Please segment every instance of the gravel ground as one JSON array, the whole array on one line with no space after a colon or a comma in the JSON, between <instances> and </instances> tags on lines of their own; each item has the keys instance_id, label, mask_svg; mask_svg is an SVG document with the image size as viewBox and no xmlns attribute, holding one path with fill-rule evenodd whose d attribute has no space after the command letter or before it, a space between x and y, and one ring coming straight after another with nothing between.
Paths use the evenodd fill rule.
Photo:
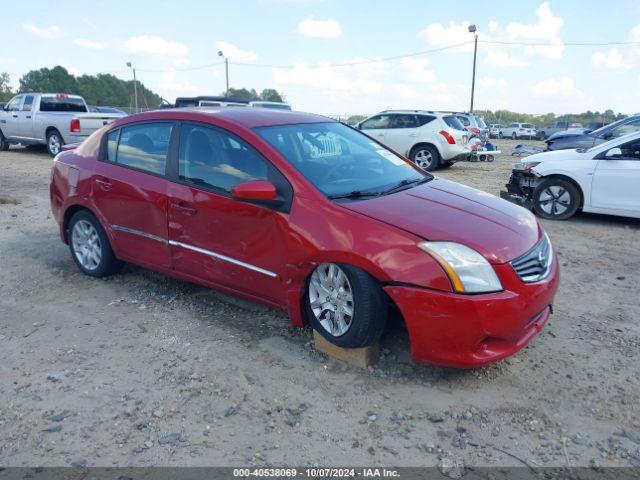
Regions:
<instances>
[{"instance_id":1,"label":"gravel ground","mask_svg":"<svg viewBox=\"0 0 640 480\"><path fill-rule=\"evenodd\" d=\"M640 338L638 288L640 281L640 220L582 214L566 222L543 222L560 256L563 276L552 319L540 335L518 355L482 369L463 371L410 364L406 332L393 325L384 336L382 360L367 372L341 364L315 351L308 331L289 328L287 318L279 312L129 265L121 274L103 280L81 275L61 241L49 210L48 189L50 158L38 150L14 149L0 153L0 319L0 466L294 465L351 465L438 466L449 475L451 466L640 466ZM497 195L506 180L514 157L500 155L494 163L460 163L438 174ZM498 145L508 154L515 142L499 140Z\"/></svg>"}]
</instances>

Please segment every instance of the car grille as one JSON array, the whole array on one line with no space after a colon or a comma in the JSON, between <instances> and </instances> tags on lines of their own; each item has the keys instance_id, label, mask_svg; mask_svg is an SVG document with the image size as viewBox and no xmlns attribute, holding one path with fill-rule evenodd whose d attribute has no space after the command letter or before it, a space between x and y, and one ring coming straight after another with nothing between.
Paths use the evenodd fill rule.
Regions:
<instances>
[{"instance_id":1,"label":"car grille","mask_svg":"<svg viewBox=\"0 0 640 480\"><path fill-rule=\"evenodd\" d=\"M528 283L540 281L547 277L550 271L553 258L553 250L548 237L545 233L542 239L530 250L524 254L510 262L510 263L523 282Z\"/></svg>"}]
</instances>

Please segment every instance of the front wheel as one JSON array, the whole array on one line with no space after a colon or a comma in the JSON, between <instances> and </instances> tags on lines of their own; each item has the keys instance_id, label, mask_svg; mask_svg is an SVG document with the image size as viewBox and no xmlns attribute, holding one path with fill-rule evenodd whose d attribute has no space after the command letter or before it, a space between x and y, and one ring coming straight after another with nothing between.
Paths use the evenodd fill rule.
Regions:
<instances>
[{"instance_id":1,"label":"front wheel","mask_svg":"<svg viewBox=\"0 0 640 480\"><path fill-rule=\"evenodd\" d=\"M122 265L121 261L117 259L111 247L106 233L97 219L92 213L86 210L82 210L73 215L69 223L68 235L70 248L74 261L81 271L89 276L100 277L109 275L119 270Z\"/></svg>"},{"instance_id":2,"label":"front wheel","mask_svg":"<svg viewBox=\"0 0 640 480\"><path fill-rule=\"evenodd\" d=\"M557 178L550 178L540 183L533 192L533 206L536 213L540 216L544 218L556 220L564 220L575 214L580 204L580 193L574 184L568 181Z\"/></svg>"},{"instance_id":3,"label":"front wheel","mask_svg":"<svg viewBox=\"0 0 640 480\"><path fill-rule=\"evenodd\" d=\"M439 165L440 161L440 157L439 153L435 147L427 145L415 147L411 155L411 160L418 166L424 170L429 171L437 169Z\"/></svg>"},{"instance_id":4,"label":"front wheel","mask_svg":"<svg viewBox=\"0 0 640 480\"><path fill-rule=\"evenodd\" d=\"M322 263L312 272L307 285L307 293L305 301L307 316L313 328L331 343L344 348L358 348L376 343L382 334L387 320L387 304L385 294L376 280L364 271L351 265L332 263Z\"/></svg>"},{"instance_id":5,"label":"front wheel","mask_svg":"<svg viewBox=\"0 0 640 480\"><path fill-rule=\"evenodd\" d=\"M513 140L516 140L517 138L517 136L515 132L513 132L511 136Z\"/></svg>"},{"instance_id":6,"label":"front wheel","mask_svg":"<svg viewBox=\"0 0 640 480\"><path fill-rule=\"evenodd\" d=\"M0 134L0 151L7 151L9 148L9 143L2 133L1 131Z\"/></svg>"},{"instance_id":7,"label":"front wheel","mask_svg":"<svg viewBox=\"0 0 640 480\"><path fill-rule=\"evenodd\" d=\"M64 141L60 133L56 130L52 130L47 136L47 149L49 154L53 156L57 155L62 149L63 144L64 146Z\"/></svg>"}]
</instances>

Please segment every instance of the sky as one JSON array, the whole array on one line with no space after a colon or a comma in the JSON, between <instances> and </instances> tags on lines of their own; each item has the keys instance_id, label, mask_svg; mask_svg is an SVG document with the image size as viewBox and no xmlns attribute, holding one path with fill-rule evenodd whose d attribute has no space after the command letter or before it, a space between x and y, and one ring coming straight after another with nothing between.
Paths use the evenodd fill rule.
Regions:
<instances>
[{"instance_id":1,"label":"sky","mask_svg":"<svg viewBox=\"0 0 640 480\"><path fill-rule=\"evenodd\" d=\"M170 102L177 96L216 95L225 90L225 76L219 50L228 58L231 88L277 88L295 109L329 115L368 114L388 108L468 110L470 101L473 55L473 35L466 29L470 23L477 25L478 43L475 109L504 109L535 114L613 110L629 114L640 110L640 3L634 0L600 2L565 0L501 2L408 0L383 1L327 0L145 1L78 2L59 0L53 9L50 2L4 0L0 41L0 72L9 72L15 87L21 75L32 69L62 65L74 74L111 73L126 80L133 77L125 62L135 65L138 79ZM574 45L578 43L605 43L609 45Z\"/></svg>"}]
</instances>

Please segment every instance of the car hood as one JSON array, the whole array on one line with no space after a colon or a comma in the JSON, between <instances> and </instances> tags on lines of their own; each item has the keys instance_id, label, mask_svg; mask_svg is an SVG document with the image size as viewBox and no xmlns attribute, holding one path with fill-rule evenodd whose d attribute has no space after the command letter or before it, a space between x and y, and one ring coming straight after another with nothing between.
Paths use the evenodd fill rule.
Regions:
<instances>
[{"instance_id":1,"label":"car hood","mask_svg":"<svg viewBox=\"0 0 640 480\"><path fill-rule=\"evenodd\" d=\"M505 263L519 256L530 249L539 239L542 233L537 221L532 213L523 208L492 195L451 181L436 178L428 183L396 193L369 200L340 203L343 207L405 230L427 240L459 242L473 248L494 264Z\"/></svg>"},{"instance_id":2,"label":"car hood","mask_svg":"<svg viewBox=\"0 0 640 480\"><path fill-rule=\"evenodd\" d=\"M578 140L576 139L585 140L589 139L593 140L593 136L580 132L570 132L567 131L563 132L559 132L550 136L547 140L547 144L550 141L555 141L565 139Z\"/></svg>"},{"instance_id":3,"label":"car hood","mask_svg":"<svg viewBox=\"0 0 640 480\"><path fill-rule=\"evenodd\" d=\"M527 156L523 162L538 162L554 160L574 159L579 158L582 153L577 151L574 147L573 149L567 149L547 151L542 152Z\"/></svg>"}]
</instances>

